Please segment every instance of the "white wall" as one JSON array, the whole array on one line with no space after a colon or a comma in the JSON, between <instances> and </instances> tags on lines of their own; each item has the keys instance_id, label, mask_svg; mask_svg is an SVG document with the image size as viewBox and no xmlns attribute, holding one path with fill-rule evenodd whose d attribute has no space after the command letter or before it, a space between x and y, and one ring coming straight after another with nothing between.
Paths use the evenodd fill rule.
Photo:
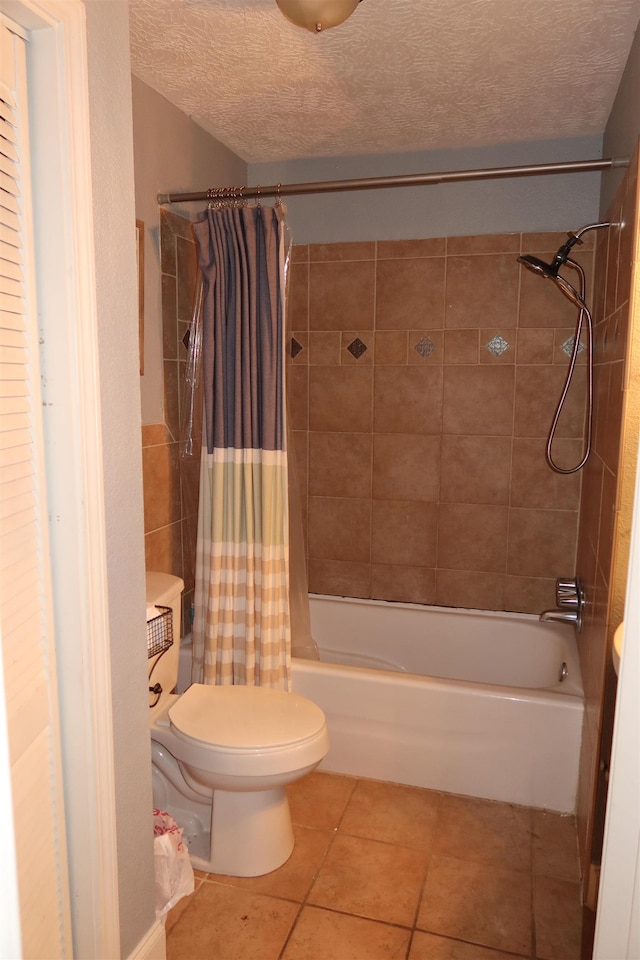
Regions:
<instances>
[{"instance_id":1,"label":"white wall","mask_svg":"<svg viewBox=\"0 0 640 960\"><path fill-rule=\"evenodd\" d=\"M142 423L155 423L163 421L161 280L159 238L159 208L156 199L158 193L202 191L220 182L240 185L247 182L247 166L244 162L142 81L132 77L136 216L145 223L145 325L144 374L141 380ZM171 204L169 209L178 214L194 218L206 205L202 202L184 204Z\"/></svg>"},{"instance_id":2,"label":"white wall","mask_svg":"<svg viewBox=\"0 0 640 960\"><path fill-rule=\"evenodd\" d=\"M439 236L574 229L597 218L601 175L597 172L532 177L470 183L458 183L285 198L295 243L421 238ZM251 185L331 180L592 159L602 158L600 137L581 138L391 155L313 159L250 165L249 176Z\"/></svg>"},{"instance_id":3,"label":"white wall","mask_svg":"<svg viewBox=\"0 0 640 960\"><path fill-rule=\"evenodd\" d=\"M131 91L127 0L86 0L92 181L93 185L102 441L103 445L108 592L113 704L114 755L121 938L121 955L126 957L154 922L154 890L151 777L148 720L144 610L144 552L138 340Z\"/></svg>"}]
</instances>

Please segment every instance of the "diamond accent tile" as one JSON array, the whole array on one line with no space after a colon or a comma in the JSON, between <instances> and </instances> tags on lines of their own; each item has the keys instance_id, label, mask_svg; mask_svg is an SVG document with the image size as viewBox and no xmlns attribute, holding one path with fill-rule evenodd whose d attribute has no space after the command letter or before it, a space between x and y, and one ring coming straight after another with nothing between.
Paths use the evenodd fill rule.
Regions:
<instances>
[{"instance_id":1,"label":"diamond accent tile","mask_svg":"<svg viewBox=\"0 0 640 960\"><path fill-rule=\"evenodd\" d=\"M291 337L289 348L289 352L292 359L293 359L303 350L303 346L297 341L295 337Z\"/></svg>"},{"instance_id":2,"label":"diamond accent tile","mask_svg":"<svg viewBox=\"0 0 640 960\"><path fill-rule=\"evenodd\" d=\"M424 358L428 357L435 349L435 345L429 337L424 337L416 343L414 349Z\"/></svg>"},{"instance_id":3,"label":"diamond accent tile","mask_svg":"<svg viewBox=\"0 0 640 960\"><path fill-rule=\"evenodd\" d=\"M355 359L359 359L366 351L368 349L365 343L358 338L356 338L347 346L347 350L353 355Z\"/></svg>"},{"instance_id":4,"label":"diamond accent tile","mask_svg":"<svg viewBox=\"0 0 640 960\"><path fill-rule=\"evenodd\" d=\"M509 343L500 336L498 335L486 344L486 348L496 357L501 356L509 347Z\"/></svg>"},{"instance_id":5,"label":"diamond accent tile","mask_svg":"<svg viewBox=\"0 0 640 960\"><path fill-rule=\"evenodd\" d=\"M575 337L570 337L561 345L561 349L568 355L566 356L571 356L574 348ZM580 340L578 348L578 354L580 354L585 348L584 344Z\"/></svg>"},{"instance_id":6,"label":"diamond accent tile","mask_svg":"<svg viewBox=\"0 0 640 960\"><path fill-rule=\"evenodd\" d=\"M190 340L190 329L187 329L181 341L187 351L189 350Z\"/></svg>"}]
</instances>

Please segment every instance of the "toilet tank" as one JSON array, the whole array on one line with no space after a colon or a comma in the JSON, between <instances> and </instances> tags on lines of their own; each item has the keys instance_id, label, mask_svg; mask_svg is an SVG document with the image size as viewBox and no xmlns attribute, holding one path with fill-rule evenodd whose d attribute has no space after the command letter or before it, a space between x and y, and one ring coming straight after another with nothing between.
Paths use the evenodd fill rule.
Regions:
<instances>
[{"instance_id":1,"label":"toilet tank","mask_svg":"<svg viewBox=\"0 0 640 960\"><path fill-rule=\"evenodd\" d=\"M181 607L184 584L181 578L166 573L146 571L146 603L171 608L173 615L173 645L164 653L148 660L149 686L160 683L162 687L162 698L168 696L176 686L178 675L179 655L181 628ZM150 706L154 705L155 695L149 694Z\"/></svg>"}]
</instances>

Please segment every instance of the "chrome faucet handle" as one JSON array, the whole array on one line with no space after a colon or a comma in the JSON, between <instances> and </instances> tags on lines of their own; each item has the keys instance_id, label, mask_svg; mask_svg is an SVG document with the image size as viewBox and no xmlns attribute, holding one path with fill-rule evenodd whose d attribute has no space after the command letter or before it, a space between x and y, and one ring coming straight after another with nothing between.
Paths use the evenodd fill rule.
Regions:
<instances>
[{"instance_id":1,"label":"chrome faucet handle","mask_svg":"<svg viewBox=\"0 0 640 960\"><path fill-rule=\"evenodd\" d=\"M540 616L540 620L570 623L574 624L579 633L582 628L582 621L585 604L585 592L581 581L578 577L574 579L557 579L556 584L556 600L558 609L544 611Z\"/></svg>"},{"instance_id":2,"label":"chrome faucet handle","mask_svg":"<svg viewBox=\"0 0 640 960\"><path fill-rule=\"evenodd\" d=\"M560 579L556 580L556 600L558 607L564 607L579 608L582 601L582 589L579 579Z\"/></svg>"}]
</instances>

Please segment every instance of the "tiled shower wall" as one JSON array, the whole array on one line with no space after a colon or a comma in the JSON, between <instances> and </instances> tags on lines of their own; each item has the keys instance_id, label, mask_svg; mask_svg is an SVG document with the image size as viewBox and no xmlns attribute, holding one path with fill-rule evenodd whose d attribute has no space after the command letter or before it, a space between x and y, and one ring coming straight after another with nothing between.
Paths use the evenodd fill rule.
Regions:
<instances>
[{"instance_id":1,"label":"tiled shower wall","mask_svg":"<svg viewBox=\"0 0 640 960\"><path fill-rule=\"evenodd\" d=\"M588 876L589 859L598 863L603 830L604 803L611 741L616 681L610 658L612 633L623 618L640 418L640 347L637 323L632 322L634 307L637 312L638 266L638 158L636 154L609 210L610 229L596 231L594 314L596 336L594 356L594 450L584 472L576 570L583 581L587 601L583 628L578 644L585 695L585 705L577 807L580 847L584 876ZM594 785L599 779L597 801Z\"/></svg>"},{"instance_id":2,"label":"tiled shower wall","mask_svg":"<svg viewBox=\"0 0 640 960\"><path fill-rule=\"evenodd\" d=\"M194 442L194 459L183 459L180 450L180 441L187 419L184 415L185 404L184 379L187 354L185 339L192 319L197 267L196 249L189 220L161 209L160 234L160 251L162 278L162 311L164 390L164 422L142 426L145 545L146 569L170 573L182 577L185 583L183 598L183 627L190 630L190 614L194 583L198 493L201 419L201 402L195 403Z\"/></svg>"},{"instance_id":3,"label":"tiled shower wall","mask_svg":"<svg viewBox=\"0 0 640 960\"><path fill-rule=\"evenodd\" d=\"M565 377L577 311L553 285L517 265L521 250L550 260L566 234L495 235L421 240L294 246L292 253L289 318L289 400L301 486L311 591L330 594L535 613L554 605L555 578L574 574L581 477L553 474L544 461L545 438ZM564 467L581 459L584 417L585 354L584 350L553 452ZM591 276L594 242L589 234L576 256Z\"/></svg>"}]
</instances>

